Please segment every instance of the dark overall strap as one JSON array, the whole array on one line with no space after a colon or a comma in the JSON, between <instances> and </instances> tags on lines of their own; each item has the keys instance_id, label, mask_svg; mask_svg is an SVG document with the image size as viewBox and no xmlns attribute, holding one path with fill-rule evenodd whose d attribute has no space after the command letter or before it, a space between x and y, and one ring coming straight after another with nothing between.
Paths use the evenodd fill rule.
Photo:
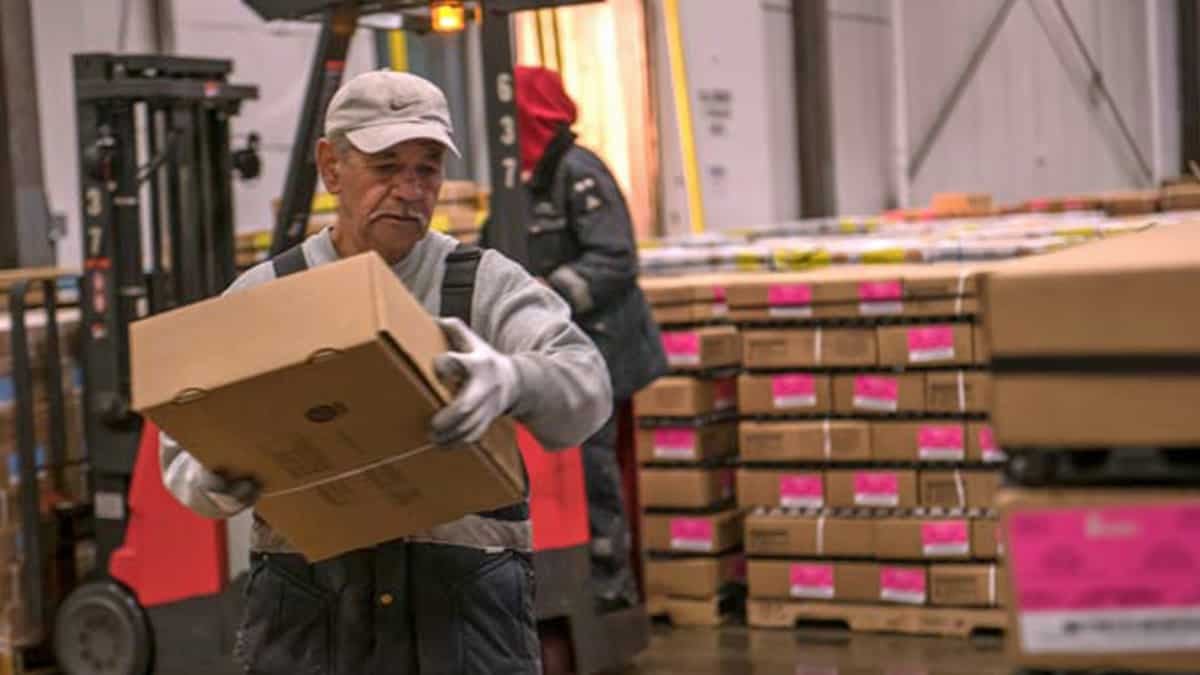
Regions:
<instances>
[{"instance_id":1,"label":"dark overall strap","mask_svg":"<svg viewBox=\"0 0 1200 675\"><path fill-rule=\"evenodd\" d=\"M271 259L276 278L281 278L296 273L304 271L308 269L308 265L303 253L302 244L297 244Z\"/></svg>"},{"instance_id":2,"label":"dark overall strap","mask_svg":"<svg viewBox=\"0 0 1200 675\"><path fill-rule=\"evenodd\" d=\"M441 296L441 316L445 318L455 317L461 320L469 326L477 271L482 255L482 250L476 246L461 244L447 256ZM482 517L511 522L521 522L529 519L530 513L527 500L516 504L491 511L481 512L477 514Z\"/></svg>"}]
</instances>

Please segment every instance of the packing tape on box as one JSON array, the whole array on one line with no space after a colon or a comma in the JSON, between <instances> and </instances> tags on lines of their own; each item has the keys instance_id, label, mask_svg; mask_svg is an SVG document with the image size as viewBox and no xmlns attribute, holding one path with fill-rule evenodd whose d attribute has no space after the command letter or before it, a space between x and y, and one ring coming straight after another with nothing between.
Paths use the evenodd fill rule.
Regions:
<instances>
[{"instance_id":1,"label":"packing tape on box","mask_svg":"<svg viewBox=\"0 0 1200 675\"><path fill-rule=\"evenodd\" d=\"M963 313L964 299L967 277L968 279L969 270L964 268L960 270L957 281L957 286L955 298L955 314L960 315Z\"/></svg>"},{"instance_id":2,"label":"packing tape on box","mask_svg":"<svg viewBox=\"0 0 1200 675\"><path fill-rule=\"evenodd\" d=\"M998 604L997 599L997 590L996 565L990 565L988 569L989 573L989 606L995 606Z\"/></svg>"},{"instance_id":3,"label":"packing tape on box","mask_svg":"<svg viewBox=\"0 0 1200 675\"><path fill-rule=\"evenodd\" d=\"M966 400L965 377L965 373L962 369L957 372L957 392L959 408L959 413L966 413Z\"/></svg>"},{"instance_id":4,"label":"packing tape on box","mask_svg":"<svg viewBox=\"0 0 1200 675\"><path fill-rule=\"evenodd\" d=\"M819 557L824 555L824 536L826 515L822 514L818 516L816 532L816 550Z\"/></svg>"},{"instance_id":5,"label":"packing tape on box","mask_svg":"<svg viewBox=\"0 0 1200 675\"><path fill-rule=\"evenodd\" d=\"M428 451L439 446L430 443L394 456L382 459L357 468L342 472L338 474L304 484L263 494L262 499L284 496L301 492L324 486L328 484L348 479L364 474L368 472L417 455Z\"/></svg>"},{"instance_id":6,"label":"packing tape on box","mask_svg":"<svg viewBox=\"0 0 1200 675\"><path fill-rule=\"evenodd\" d=\"M826 461L831 461L832 450L831 435L831 424L829 419L825 418L822 422L823 436L823 450Z\"/></svg>"},{"instance_id":7,"label":"packing tape on box","mask_svg":"<svg viewBox=\"0 0 1200 675\"><path fill-rule=\"evenodd\" d=\"M959 469L955 469L954 474L955 486L957 494L959 508L965 508L966 504L965 485L961 473Z\"/></svg>"},{"instance_id":8,"label":"packing tape on box","mask_svg":"<svg viewBox=\"0 0 1200 675\"><path fill-rule=\"evenodd\" d=\"M815 362L818 366L822 365L822 355L823 351L822 346L822 340L823 334L821 326L817 326L815 335L814 356Z\"/></svg>"}]
</instances>

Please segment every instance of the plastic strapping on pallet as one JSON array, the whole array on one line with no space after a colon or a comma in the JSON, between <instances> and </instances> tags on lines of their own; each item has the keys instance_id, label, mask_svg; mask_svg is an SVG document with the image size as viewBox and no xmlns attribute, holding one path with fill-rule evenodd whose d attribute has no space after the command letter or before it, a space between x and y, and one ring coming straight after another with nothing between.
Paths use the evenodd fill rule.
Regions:
<instances>
[{"instance_id":1,"label":"plastic strapping on pallet","mask_svg":"<svg viewBox=\"0 0 1200 675\"><path fill-rule=\"evenodd\" d=\"M818 366L822 365L822 338L823 336L822 327L817 326L815 336L814 356L816 364Z\"/></svg>"},{"instance_id":2,"label":"plastic strapping on pallet","mask_svg":"<svg viewBox=\"0 0 1200 675\"><path fill-rule=\"evenodd\" d=\"M996 567L994 564L989 566L989 605L994 606L998 605L997 598L997 588Z\"/></svg>"},{"instance_id":3,"label":"plastic strapping on pallet","mask_svg":"<svg viewBox=\"0 0 1200 675\"><path fill-rule=\"evenodd\" d=\"M954 472L955 487L957 493L959 508L965 508L966 504L965 487L961 472L959 469L955 469Z\"/></svg>"},{"instance_id":4,"label":"plastic strapping on pallet","mask_svg":"<svg viewBox=\"0 0 1200 675\"><path fill-rule=\"evenodd\" d=\"M966 401L965 378L965 373L962 369L957 372L957 391L959 410L960 413L966 413Z\"/></svg>"},{"instance_id":5,"label":"plastic strapping on pallet","mask_svg":"<svg viewBox=\"0 0 1200 675\"><path fill-rule=\"evenodd\" d=\"M261 498L269 498L289 495L323 486L332 483L351 478L414 456L428 451L438 446L434 444L427 444L411 450L391 457L386 458L328 477L300 485L263 494Z\"/></svg>"},{"instance_id":6,"label":"plastic strapping on pallet","mask_svg":"<svg viewBox=\"0 0 1200 675\"><path fill-rule=\"evenodd\" d=\"M960 316L963 312L964 300L966 281L970 272L969 268L964 268L960 270L957 281L957 287L955 299L955 314Z\"/></svg>"},{"instance_id":7,"label":"plastic strapping on pallet","mask_svg":"<svg viewBox=\"0 0 1200 675\"><path fill-rule=\"evenodd\" d=\"M826 516L822 513L818 518L816 532L816 548L818 556L824 556L824 536Z\"/></svg>"},{"instance_id":8,"label":"plastic strapping on pallet","mask_svg":"<svg viewBox=\"0 0 1200 675\"><path fill-rule=\"evenodd\" d=\"M823 435L823 450L826 461L831 461L832 450L831 435L831 424L829 419L825 418L822 423Z\"/></svg>"}]
</instances>

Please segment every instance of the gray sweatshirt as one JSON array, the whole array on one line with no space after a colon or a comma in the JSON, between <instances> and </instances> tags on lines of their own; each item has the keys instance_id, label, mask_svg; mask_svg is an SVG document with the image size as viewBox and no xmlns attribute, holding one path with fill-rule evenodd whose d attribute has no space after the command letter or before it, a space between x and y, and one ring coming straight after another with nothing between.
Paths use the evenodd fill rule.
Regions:
<instances>
[{"instance_id":1,"label":"gray sweatshirt","mask_svg":"<svg viewBox=\"0 0 1200 675\"><path fill-rule=\"evenodd\" d=\"M519 379L519 396L511 413L548 449L577 446L602 426L612 412L611 385L604 361L589 338L571 320L569 307L556 293L534 280L518 265L495 251L485 251L478 267L470 323L472 330L501 353L512 356ZM231 498L204 490L201 486L206 469L165 433L160 444L160 461L166 487L186 506L209 518L228 518L247 508ZM431 231L402 262L394 266L395 273L431 315L439 315L446 256L457 247L456 239ZM529 525L468 516L410 539L491 548L514 548L527 550L531 547ZM328 228L304 241L303 250L309 268L337 261L338 257ZM291 550L284 539L256 518L251 537L252 550L275 552ZM243 273L225 293L233 293L273 280L276 274L269 260Z\"/></svg>"}]
</instances>

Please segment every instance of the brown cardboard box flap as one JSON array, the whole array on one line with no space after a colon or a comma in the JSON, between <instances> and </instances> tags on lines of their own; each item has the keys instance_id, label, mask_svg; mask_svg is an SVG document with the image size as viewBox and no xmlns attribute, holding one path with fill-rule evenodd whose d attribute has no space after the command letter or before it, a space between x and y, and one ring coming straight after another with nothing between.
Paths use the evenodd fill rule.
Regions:
<instances>
[{"instance_id":1,"label":"brown cardboard box flap","mask_svg":"<svg viewBox=\"0 0 1200 675\"><path fill-rule=\"evenodd\" d=\"M746 562L743 555L739 553L716 557L675 557L667 558L652 556L645 561L645 582L647 594L695 598L707 598L717 595L724 585L744 580Z\"/></svg>"},{"instance_id":2,"label":"brown cardboard box flap","mask_svg":"<svg viewBox=\"0 0 1200 675\"><path fill-rule=\"evenodd\" d=\"M712 380L681 376L669 376L660 378L634 395L634 412L640 417L692 417L735 408L737 404L737 384L734 378Z\"/></svg>"},{"instance_id":3,"label":"brown cardboard box flap","mask_svg":"<svg viewBox=\"0 0 1200 675\"><path fill-rule=\"evenodd\" d=\"M481 443L446 451L428 446L428 421L449 397L433 375L432 360L447 349L441 330L376 254L365 254L217 299L202 302L135 323L131 328L134 405L208 467L256 476L264 488L258 512L305 554L315 559L421 531L465 515L521 501L524 491L522 464L510 421L499 420ZM443 484L450 475L462 489L436 494L426 486Z\"/></svg>"},{"instance_id":4,"label":"brown cardboard box flap","mask_svg":"<svg viewBox=\"0 0 1200 675\"><path fill-rule=\"evenodd\" d=\"M639 474L639 493L642 506L657 508L709 508L734 497L734 468L643 467Z\"/></svg>"},{"instance_id":5,"label":"brown cardboard box flap","mask_svg":"<svg viewBox=\"0 0 1200 675\"><path fill-rule=\"evenodd\" d=\"M1200 313L1186 309L1194 305L1196 288L1200 288L1200 227L1191 222L1174 225L1160 225L1143 232L1105 239L1045 255L1028 257L994 269L983 277L984 319L993 358L1046 357L1055 356L1200 355Z\"/></svg>"},{"instance_id":6,"label":"brown cardboard box flap","mask_svg":"<svg viewBox=\"0 0 1200 675\"><path fill-rule=\"evenodd\" d=\"M789 461L812 462L848 462L869 461L871 457L871 438L869 422L861 420L821 420L817 421L770 421L766 422L744 421L739 424L739 447L741 460L751 462L774 462Z\"/></svg>"}]
</instances>

